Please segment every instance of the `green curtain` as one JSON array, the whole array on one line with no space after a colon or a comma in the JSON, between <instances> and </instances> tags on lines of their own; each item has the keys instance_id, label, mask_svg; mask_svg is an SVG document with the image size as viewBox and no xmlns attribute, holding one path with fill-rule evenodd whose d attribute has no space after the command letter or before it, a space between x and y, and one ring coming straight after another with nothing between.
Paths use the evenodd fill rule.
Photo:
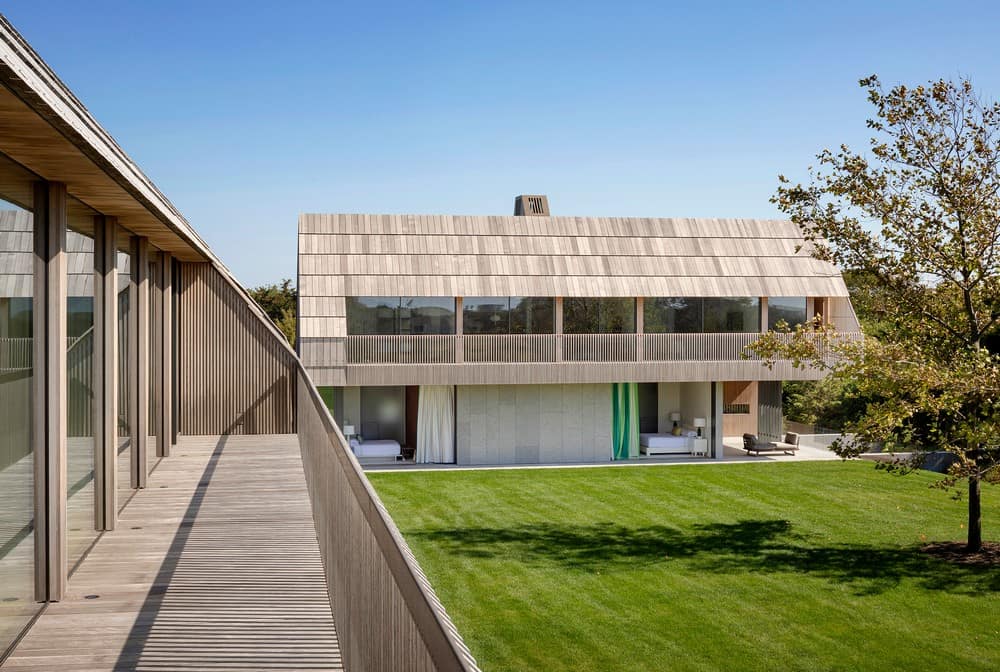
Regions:
<instances>
[{"instance_id":1,"label":"green curtain","mask_svg":"<svg viewBox=\"0 0 1000 672\"><path fill-rule=\"evenodd\" d=\"M638 457L639 451L638 420L638 383L612 383L612 400L613 422L612 430L613 450L613 460L623 460L632 457Z\"/></svg>"}]
</instances>

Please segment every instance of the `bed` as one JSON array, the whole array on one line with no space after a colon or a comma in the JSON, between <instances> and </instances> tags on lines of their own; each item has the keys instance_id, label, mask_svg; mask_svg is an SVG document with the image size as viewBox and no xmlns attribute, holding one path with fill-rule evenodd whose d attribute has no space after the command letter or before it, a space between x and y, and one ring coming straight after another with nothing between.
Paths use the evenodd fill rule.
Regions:
<instances>
[{"instance_id":1,"label":"bed","mask_svg":"<svg viewBox=\"0 0 1000 672\"><path fill-rule=\"evenodd\" d=\"M640 452L647 455L660 454L690 454L693 444L691 437L683 435L679 437L669 433L640 433Z\"/></svg>"},{"instance_id":2,"label":"bed","mask_svg":"<svg viewBox=\"0 0 1000 672\"><path fill-rule=\"evenodd\" d=\"M351 439L350 444L352 450L357 458L368 457L400 457L402 453L400 444L394 440L370 440L360 441L356 439Z\"/></svg>"}]
</instances>

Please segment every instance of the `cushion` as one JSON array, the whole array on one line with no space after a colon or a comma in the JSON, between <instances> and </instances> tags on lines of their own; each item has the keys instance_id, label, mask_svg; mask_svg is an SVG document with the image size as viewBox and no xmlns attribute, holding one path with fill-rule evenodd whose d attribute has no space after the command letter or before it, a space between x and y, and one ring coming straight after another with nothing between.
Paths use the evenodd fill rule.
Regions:
<instances>
[{"instance_id":1,"label":"cushion","mask_svg":"<svg viewBox=\"0 0 1000 672\"><path fill-rule=\"evenodd\" d=\"M676 425L671 430L672 435L677 436L681 436L682 432L680 426Z\"/></svg>"},{"instance_id":2,"label":"cushion","mask_svg":"<svg viewBox=\"0 0 1000 672\"><path fill-rule=\"evenodd\" d=\"M785 434L783 442L789 444L793 445L798 446L799 440L799 433L789 432Z\"/></svg>"}]
</instances>

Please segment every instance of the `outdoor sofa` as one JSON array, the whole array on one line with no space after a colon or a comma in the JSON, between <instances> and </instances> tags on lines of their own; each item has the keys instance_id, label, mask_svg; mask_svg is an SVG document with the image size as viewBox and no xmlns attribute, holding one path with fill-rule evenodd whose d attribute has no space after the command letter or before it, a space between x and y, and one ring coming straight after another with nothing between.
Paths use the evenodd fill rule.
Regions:
<instances>
[{"instance_id":1,"label":"outdoor sofa","mask_svg":"<svg viewBox=\"0 0 1000 672\"><path fill-rule=\"evenodd\" d=\"M761 441L756 435L748 433L743 433L743 447L747 454L754 453L759 456L763 452L781 452L791 455L797 451L799 447L799 434L793 432L789 432L785 434L783 441L771 442Z\"/></svg>"}]
</instances>

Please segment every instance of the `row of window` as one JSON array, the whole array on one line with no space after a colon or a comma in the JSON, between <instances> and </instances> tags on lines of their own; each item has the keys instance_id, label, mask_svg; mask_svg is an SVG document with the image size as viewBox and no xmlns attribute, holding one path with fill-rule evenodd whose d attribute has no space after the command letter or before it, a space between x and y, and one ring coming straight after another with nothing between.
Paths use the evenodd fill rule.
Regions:
<instances>
[{"instance_id":1,"label":"row of window","mask_svg":"<svg viewBox=\"0 0 1000 672\"><path fill-rule=\"evenodd\" d=\"M724 333L757 332L761 330L761 299L753 297L699 298L695 297L651 297L644 300L643 313L644 333ZM348 335L424 335L456 333L455 323L456 303L453 297L348 297L347 302ZM555 300L551 297L465 297L462 302L463 334L555 334ZM636 329L636 302L634 298L590 298L566 297L563 302L563 334L634 333ZM802 297L773 297L768 300L768 328L773 329L782 321L793 327L806 321L806 299Z\"/></svg>"}]
</instances>

